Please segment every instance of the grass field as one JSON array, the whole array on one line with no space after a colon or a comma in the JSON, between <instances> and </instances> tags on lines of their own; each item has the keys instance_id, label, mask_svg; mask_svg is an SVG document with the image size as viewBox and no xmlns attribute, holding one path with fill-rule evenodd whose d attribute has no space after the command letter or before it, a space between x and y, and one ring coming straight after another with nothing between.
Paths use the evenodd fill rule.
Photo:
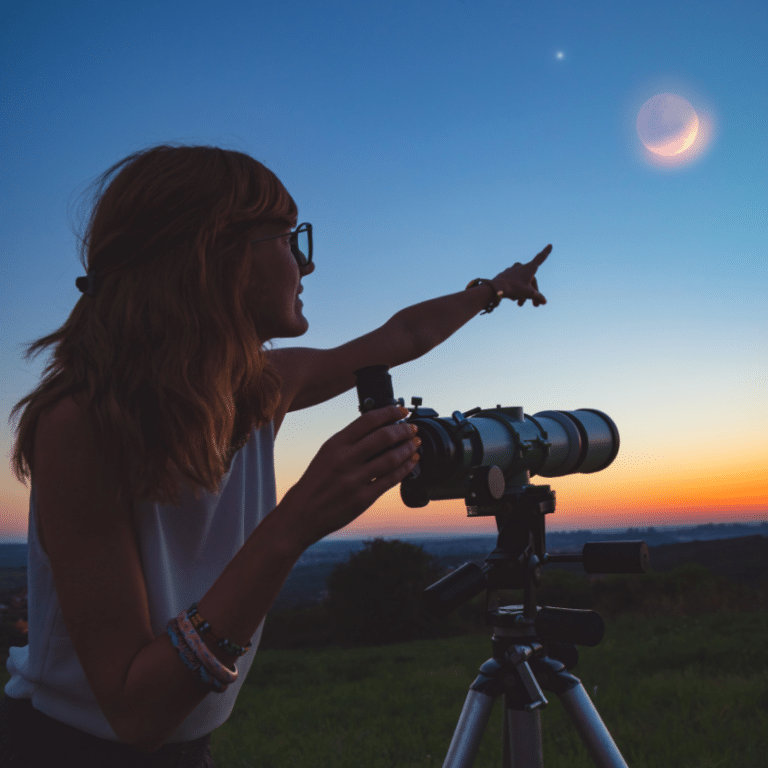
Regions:
<instances>
[{"instance_id":1,"label":"grass field","mask_svg":"<svg viewBox=\"0 0 768 768\"><path fill-rule=\"evenodd\" d=\"M491 651L488 636L471 635L444 640L415 642L371 648L265 651L258 654L230 719L212 734L212 751L217 768L350 767L441 766L469 686ZM645 618L630 614L606 623L606 636L597 648L580 648L580 663L573 671L581 680L631 768L763 768L768 748L768 614L755 612ZM575 768L592 765L557 697L548 693L549 705L542 713L545 762L546 768ZM501 766L501 702L496 703L475 767ZM9 676L2 667L3 686Z\"/></svg>"}]
</instances>

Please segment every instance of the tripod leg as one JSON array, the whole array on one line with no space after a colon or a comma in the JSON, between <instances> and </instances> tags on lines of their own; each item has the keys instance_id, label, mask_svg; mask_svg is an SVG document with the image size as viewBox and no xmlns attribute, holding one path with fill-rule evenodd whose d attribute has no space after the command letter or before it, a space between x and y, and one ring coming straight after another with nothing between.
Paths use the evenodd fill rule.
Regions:
<instances>
[{"instance_id":1,"label":"tripod leg","mask_svg":"<svg viewBox=\"0 0 768 768\"><path fill-rule=\"evenodd\" d=\"M564 707L572 719L581 738L589 754L598 768L628 768L628 767L594 705L580 682L559 695Z\"/></svg>"},{"instance_id":2,"label":"tripod leg","mask_svg":"<svg viewBox=\"0 0 768 768\"><path fill-rule=\"evenodd\" d=\"M543 761L541 719L540 712L536 710L529 712L513 709L507 706L507 694L505 696L503 739L503 760L502 764L504 768L543 768Z\"/></svg>"},{"instance_id":3,"label":"tripod leg","mask_svg":"<svg viewBox=\"0 0 768 768\"><path fill-rule=\"evenodd\" d=\"M443 768L470 768L473 764L478 751L481 739L487 725L495 697L474 690L470 688L456 728L453 735L446 758L443 764Z\"/></svg>"}]
</instances>

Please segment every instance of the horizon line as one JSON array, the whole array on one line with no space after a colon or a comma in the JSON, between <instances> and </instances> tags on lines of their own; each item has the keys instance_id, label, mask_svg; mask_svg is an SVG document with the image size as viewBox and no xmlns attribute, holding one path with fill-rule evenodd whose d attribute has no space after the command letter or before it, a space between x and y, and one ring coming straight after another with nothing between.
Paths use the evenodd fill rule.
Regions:
<instances>
[{"instance_id":1,"label":"horizon line","mask_svg":"<svg viewBox=\"0 0 768 768\"><path fill-rule=\"evenodd\" d=\"M610 527L562 529L552 529L546 533L563 535L583 532L590 533L597 533L620 532L632 530L640 532L653 530L658 531L668 531L694 529L698 528L731 526L744 527L757 527L768 524L768 519L759 521L745 522L714 522L673 525L626 526ZM453 538L483 538L497 536L492 532L478 533L469 531L463 534L456 531L443 532L435 531L426 531L422 532L405 532L401 534L393 534L345 535L339 532L329 535L315 544L325 541L361 541L386 537L418 539ZM28 544L28 538L0 540L0 545L21 544Z\"/></svg>"}]
</instances>

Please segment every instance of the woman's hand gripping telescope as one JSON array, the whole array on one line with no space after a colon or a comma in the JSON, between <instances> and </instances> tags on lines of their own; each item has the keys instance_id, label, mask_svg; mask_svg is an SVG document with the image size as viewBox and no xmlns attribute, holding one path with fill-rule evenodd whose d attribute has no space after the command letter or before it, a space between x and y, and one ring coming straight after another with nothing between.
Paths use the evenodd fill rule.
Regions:
<instances>
[{"instance_id":1,"label":"woman's hand gripping telescope","mask_svg":"<svg viewBox=\"0 0 768 768\"><path fill-rule=\"evenodd\" d=\"M407 410L393 405L369 411L325 442L301 478L286 494L280 505L291 518L294 538L300 540L303 548L346 526L366 510L384 493L398 484L411 473L419 458L417 450L421 442L413 426L402 421L407 414Z\"/></svg>"},{"instance_id":2,"label":"woman's hand gripping telescope","mask_svg":"<svg viewBox=\"0 0 768 768\"><path fill-rule=\"evenodd\" d=\"M500 273L493 279L493 283L503 292L505 298L516 300L519 306L523 306L527 299L531 299L535 307L547 303L545 298L538 290L538 286L535 275L538 268L546 260L552 249L551 244L546 247L529 262L525 264L517 263Z\"/></svg>"}]
</instances>

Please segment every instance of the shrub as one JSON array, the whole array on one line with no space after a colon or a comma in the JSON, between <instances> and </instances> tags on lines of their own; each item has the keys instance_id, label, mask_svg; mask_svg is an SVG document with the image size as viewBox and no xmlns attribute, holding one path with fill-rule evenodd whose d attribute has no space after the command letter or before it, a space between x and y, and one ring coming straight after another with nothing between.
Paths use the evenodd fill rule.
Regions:
<instances>
[{"instance_id":1,"label":"shrub","mask_svg":"<svg viewBox=\"0 0 768 768\"><path fill-rule=\"evenodd\" d=\"M328 595L326 606L334 622L337 640L343 645L380 645L431 636L433 621L423 612L422 591L439 577L436 560L419 546L397 540L386 541L382 538L364 541L364 549L352 555L348 561L337 566L328 578Z\"/></svg>"}]
</instances>

